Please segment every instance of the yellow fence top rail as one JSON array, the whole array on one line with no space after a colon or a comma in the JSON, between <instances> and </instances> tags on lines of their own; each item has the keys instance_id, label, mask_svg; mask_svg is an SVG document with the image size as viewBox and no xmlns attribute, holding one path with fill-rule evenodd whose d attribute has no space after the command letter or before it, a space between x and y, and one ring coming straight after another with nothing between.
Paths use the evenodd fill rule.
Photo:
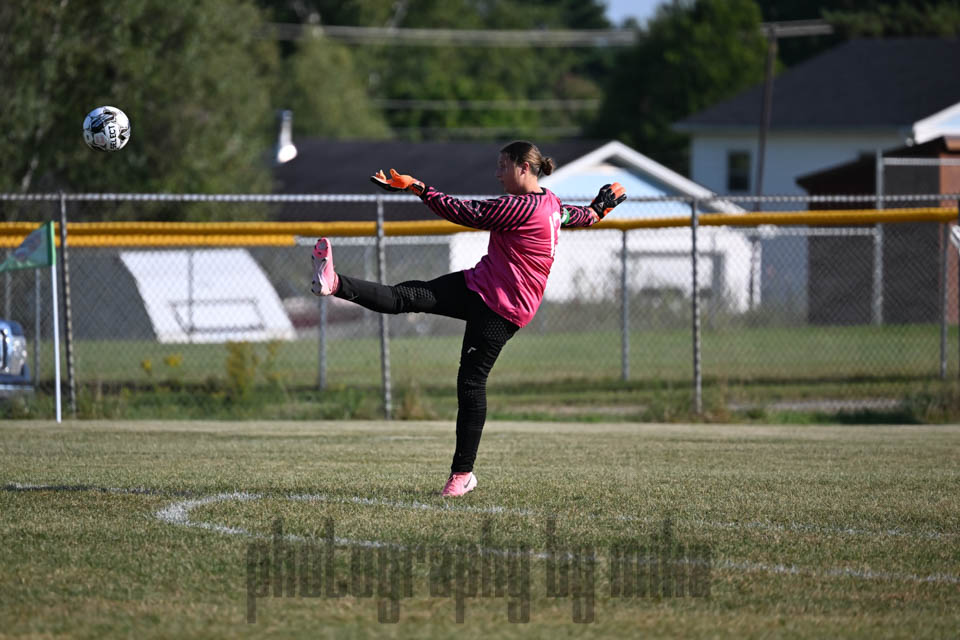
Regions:
<instances>
[{"instance_id":1,"label":"yellow fence top rail","mask_svg":"<svg viewBox=\"0 0 960 640\"><path fill-rule=\"evenodd\" d=\"M297 237L343 236L372 236L376 234L376 222L363 222L68 222L69 245L77 247L248 246L291 246L296 244ZM956 207L925 207L921 208L792 211L739 214L701 214L697 219L701 226L723 226L754 227L762 225L791 226L839 226L915 222L957 222L958 212ZM444 235L475 231L440 219L421 221L393 221L384 223L384 233L388 236ZM644 219L609 219L591 228L624 230L681 227L691 226L690 216L672 217ZM16 247L40 223L34 222L0 222L0 248ZM59 243L59 224L56 237Z\"/></svg>"}]
</instances>

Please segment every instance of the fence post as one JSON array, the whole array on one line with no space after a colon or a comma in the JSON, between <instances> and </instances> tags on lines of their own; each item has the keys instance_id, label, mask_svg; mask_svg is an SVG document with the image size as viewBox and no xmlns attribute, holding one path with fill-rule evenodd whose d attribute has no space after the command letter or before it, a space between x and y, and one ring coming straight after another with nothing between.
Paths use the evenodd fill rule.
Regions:
<instances>
[{"instance_id":1,"label":"fence post","mask_svg":"<svg viewBox=\"0 0 960 640\"><path fill-rule=\"evenodd\" d=\"M383 399L385 419L391 419L392 413L391 381L390 368L388 318L387 314L379 314L380 329L381 359ZM377 214L376 235L378 277L380 284L386 284L385 243L384 238L384 214L382 197L377 197Z\"/></svg>"},{"instance_id":2,"label":"fence post","mask_svg":"<svg viewBox=\"0 0 960 640\"><path fill-rule=\"evenodd\" d=\"M941 310L940 343L940 379L945 380L947 376L947 317L948 297L947 293L948 289L947 285L949 252L950 246L948 228L948 223L941 223L941 246L940 259L941 265L940 282L940 306Z\"/></svg>"},{"instance_id":3,"label":"fence post","mask_svg":"<svg viewBox=\"0 0 960 640\"><path fill-rule=\"evenodd\" d=\"M12 276L9 270L4 273L4 307L3 318L11 318L12 296ZM7 250L4 254L4 258L7 259L13 254L13 250Z\"/></svg>"},{"instance_id":4,"label":"fence post","mask_svg":"<svg viewBox=\"0 0 960 640\"><path fill-rule=\"evenodd\" d=\"M187 307L188 311L187 328L187 339L189 344L193 344L194 330L194 249L190 246L187 250Z\"/></svg>"},{"instance_id":5,"label":"fence post","mask_svg":"<svg viewBox=\"0 0 960 640\"><path fill-rule=\"evenodd\" d=\"M39 347L41 339L41 307L40 298L41 294L40 269L33 269L34 275L34 319L33 360L34 366L33 377L34 387L37 388L39 383L40 369L40 354Z\"/></svg>"},{"instance_id":6,"label":"fence post","mask_svg":"<svg viewBox=\"0 0 960 640\"><path fill-rule=\"evenodd\" d=\"M873 284L872 309L872 320L874 325L881 325L883 320L883 228L881 223L875 224L874 243ZM875 180L876 194L876 209L881 211L884 207L884 162L882 150L878 149L876 153L876 176Z\"/></svg>"},{"instance_id":7,"label":"fence post","mask_svg":"<svg viewBox=\"0 0 960 640\"><path fill-rule=\"evenodd\" d=\"M76 417L77 408L76 401L76 384L74 372L74 364L72 330L71 297L67 245L67 214L65 193L60 191L60 238L61 242L60 265L60 272L63 289L65 342L67 377L71 414Z\"/></svg>"},{"instance_id":8,"label":"fence post","mask_svg":"<svg viewBox=\"0 0 960 640\"><path fill-rule=\"evenodd\" d=\"M692 320L693 364L694 408L694 412L699 416L702 412L702 382L701 359L701 334L699 302L697 237L698 233L698 199L691 199L691 254L692 276Z\"/></svg>"},{"instance_id":9,"label":"fence post","mask_svg":"<svg viewBox=\"0 0 960 640\"><path fill-rule=\"evenodd\" d=\"M630 329L629 316L628 265L628 229L622 230L621 270L621 331L622 355L621 376L624 383L629 379L630 371L629 359L630 353Z\"/></svg>"}]
</instances>

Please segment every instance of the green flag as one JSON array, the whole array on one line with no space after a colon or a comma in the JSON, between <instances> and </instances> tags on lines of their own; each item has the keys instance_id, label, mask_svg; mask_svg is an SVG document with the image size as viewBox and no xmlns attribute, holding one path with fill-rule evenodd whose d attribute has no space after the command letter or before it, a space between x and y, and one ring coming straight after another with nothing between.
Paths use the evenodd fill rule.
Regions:
<instances>
[{"instance_id":1,"label":"green flag","mask_svg":"<svg viewBox=\"0 0 960 640\"><path fill-rule=\"evenodd\" d=\"M0 272L18 269L26 269L53 266L56 260L55 254L54 227L54 222L47 222L42 226L30 233L13 253L4 262L0 263Z\"/></svg>"}]
</instances>

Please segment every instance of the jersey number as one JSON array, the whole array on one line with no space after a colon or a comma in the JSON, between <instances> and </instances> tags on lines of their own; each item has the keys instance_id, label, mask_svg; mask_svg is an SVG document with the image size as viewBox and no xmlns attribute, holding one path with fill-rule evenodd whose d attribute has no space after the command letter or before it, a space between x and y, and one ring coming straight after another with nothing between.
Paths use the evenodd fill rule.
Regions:
<instances>
[{"instance_id":1,"label":"jersey number","mask_svg":"<svg viewBox=\"0 0 960 640\"><path fill-rule=\"evenodd\" d=\"M554 258L561 226L561 215L558 210L551 215L550 224L550 242L551 246L550 251L550 256Z\"/></svg>"}]
</instances>

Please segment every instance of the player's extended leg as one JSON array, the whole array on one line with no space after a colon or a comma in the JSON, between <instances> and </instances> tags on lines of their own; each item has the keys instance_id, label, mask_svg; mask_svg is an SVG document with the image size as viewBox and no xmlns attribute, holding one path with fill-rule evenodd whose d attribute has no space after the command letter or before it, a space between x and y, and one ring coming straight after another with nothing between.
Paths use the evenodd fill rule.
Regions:
<instances>
[{"instance_id":1,"label":"player's extended leg","mask_svg":"<svg viewBox=\"0 0 960 640\"><path fill-rule=\"evenodd\" d=\"M385 285L343 275L339 276L340 286L335 295L339 298L357 303L366 308L381 313L394 314L420 312L446 316L466 320L467 305L465 299L469 292L462 272L454 272L429 281L408 281L393 285Z\"/></svg>"},{"instance_id":2,"label":"player's extended leg","mask_svg":"<svg viewBox=\"0 0 960 640\"><path fill-rule=\"evenodd\" d=\"M392 314L415 312L431 313L465 320L470 292L467 288L462 272L450 273L430 281L408 281L393 285L385 285L339 274L334 269L331 242L326 238L320 238L313 251L314 276L312 290L315 295L323 296L332 295L358 304L376 312Z\"/></svg>"},{"instance_id":3,"label":"player's extended leg","mask_svg":"<svg viewBox=\"0 0 960 640\"><path fill-rule=\"evenodd\" d=\"M476 457L486 416L486 383L488 376L504 345L515 334L519 327L490 310L478 295L474 294L474 298L470 302L470 310L461 350L460 366L457 379L458 409L456 432L456 447L451 468L451 474L443 491L443 496L460 496L473 489L477 482L472 470Z\"/></svg>"}]
</instances>

